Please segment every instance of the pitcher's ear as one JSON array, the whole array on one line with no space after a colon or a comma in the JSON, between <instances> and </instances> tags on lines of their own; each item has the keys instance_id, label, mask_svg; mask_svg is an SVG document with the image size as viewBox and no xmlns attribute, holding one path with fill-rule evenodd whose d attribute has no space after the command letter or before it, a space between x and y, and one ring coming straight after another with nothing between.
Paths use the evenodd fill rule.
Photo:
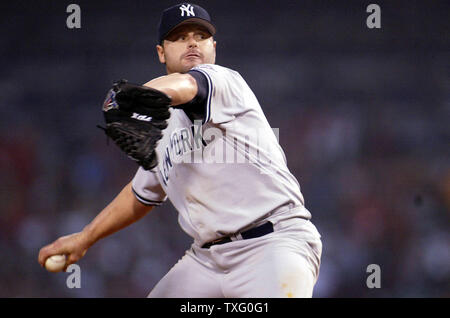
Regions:
<instances>
[{"instance_id":1,"label":"pitcher's ear","mask_svg":"<svg viewBox=\"0 0 450 318\"><path fill-rule=\"evenodd\" d=\"M160 63L164 64L166 63L165 58L164 50L163 46L159 45L156 46L158 56L159 58Z\"/></svg>"}]
</instances>

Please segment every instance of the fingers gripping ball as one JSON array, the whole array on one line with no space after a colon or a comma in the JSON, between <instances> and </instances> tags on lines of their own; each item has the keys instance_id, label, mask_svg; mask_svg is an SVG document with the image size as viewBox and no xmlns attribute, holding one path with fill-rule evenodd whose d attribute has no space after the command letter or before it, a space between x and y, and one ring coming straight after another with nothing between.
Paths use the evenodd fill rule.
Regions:
<instances>
[{"instance_id":1,"label":"fingers gripping ball","mask_svg":"<svg viewBox=\"0 0 450 318\"><path fill-rule=\"evenodd\" d=\"M106 124L105 128L101 127L105 132L126 155L148 171L157 165L157 158L155 150L158 142L162 137L162 132L167 126L167 121L170 117L170 113L169 108L172 100L164 93L154 89L139 85L128 83L125 79L115 83L108 93L102 108Z\"/></svg>"},{"instance_id":2,"label":"fingers gripping ball","mask_svg":"<svg viewBox=\"0 0 450 318\"><path fill-rule=\"evenodd\" d=\"M64 255L55 255L48 257L45 262L45 268L50 272L59 272L63 270L66 264L66 256Z\"/></svg>"}]
</instances>

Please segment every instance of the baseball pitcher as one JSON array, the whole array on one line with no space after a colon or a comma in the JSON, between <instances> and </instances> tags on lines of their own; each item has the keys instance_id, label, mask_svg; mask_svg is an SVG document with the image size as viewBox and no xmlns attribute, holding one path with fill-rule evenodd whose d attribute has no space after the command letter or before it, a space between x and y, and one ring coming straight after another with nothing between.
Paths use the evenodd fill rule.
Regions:
<instances>
[{"instance_id":1,"label":"baseball pitcher","mask_svg":"<svg viewBox=\"0 0 450 318\"><path fill-rule=\"evenodd\" d=\"M81 232L62 237L40 250L38 261L43 267L48 257L59 254L67 255L66 267L82 258L90 247L99 240L139 220L155 207L169 199L179 213L179 225L193 240L191 247L150 292L148 297L181 297L185 298L228 297L232 298L311 297L318 277L322 250L320 235L312 223L296 178L289 172L284 154L253 92L238 72L215 64L216 52L215 27L207 11L200 6L190 3L182 3L166 9L162 14L158 30L159 38L156 48L160 63L165 64L167 75L156 78L143 85L132 84L125 80L117 82L108 93L103 108L106 124L104 131L125 153L139 164L136 174L111 203L104 208Z\"/></svg>"}]
</instances>

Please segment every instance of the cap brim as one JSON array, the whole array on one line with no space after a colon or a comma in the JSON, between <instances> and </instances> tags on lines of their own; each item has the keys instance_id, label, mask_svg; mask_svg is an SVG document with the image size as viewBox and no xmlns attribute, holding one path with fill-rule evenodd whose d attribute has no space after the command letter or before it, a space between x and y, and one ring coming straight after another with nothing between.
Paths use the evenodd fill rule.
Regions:
<instances>
[{"instance_id":1,"label":"cap brim","mask_svg":"<svg viewBox=\"0 0 450 318\"><path fill-rule=\"evenodd\" d=\"M170 30L167 32L163 38L163 40L173 31L177 28L182 25L189 24L195 24L200 25L204 27L208 30L211 35L215 35L216 31L216 30L215 26L210 23L209 21L199 18L189 18L191 19L187 19L176 25Z\"/></svg>"}]
</instances>

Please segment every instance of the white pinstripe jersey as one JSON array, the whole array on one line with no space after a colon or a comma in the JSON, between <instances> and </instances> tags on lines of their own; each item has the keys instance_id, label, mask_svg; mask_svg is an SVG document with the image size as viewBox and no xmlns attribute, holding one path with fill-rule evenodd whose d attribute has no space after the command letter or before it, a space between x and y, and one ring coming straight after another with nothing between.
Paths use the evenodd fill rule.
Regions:
<instances>
[{"instance_id":1,"label":"white pinstripe jersey","mask_svg":"<svg viewBox=\"0 0 450 318\"><path fill-rule=\"evenodd\" d=\"M158 205L169 198L179 213L179 223L183 230L201 244L223 236L233 234L264 219L288 218L295 215L310 218L310 212L303 207L304 202L297 179L288 170L284 153L255 96L240 74L230 69L216 65L204 64L191 69L202 73L207 78L208 90L206 115L203 121L193 123L182 109L171 108L171 117L156 150L159 160L159 165L150 172L139 168L132 182L133 190L138 200L145 204Z\"/></svg>"}]
</instances>

